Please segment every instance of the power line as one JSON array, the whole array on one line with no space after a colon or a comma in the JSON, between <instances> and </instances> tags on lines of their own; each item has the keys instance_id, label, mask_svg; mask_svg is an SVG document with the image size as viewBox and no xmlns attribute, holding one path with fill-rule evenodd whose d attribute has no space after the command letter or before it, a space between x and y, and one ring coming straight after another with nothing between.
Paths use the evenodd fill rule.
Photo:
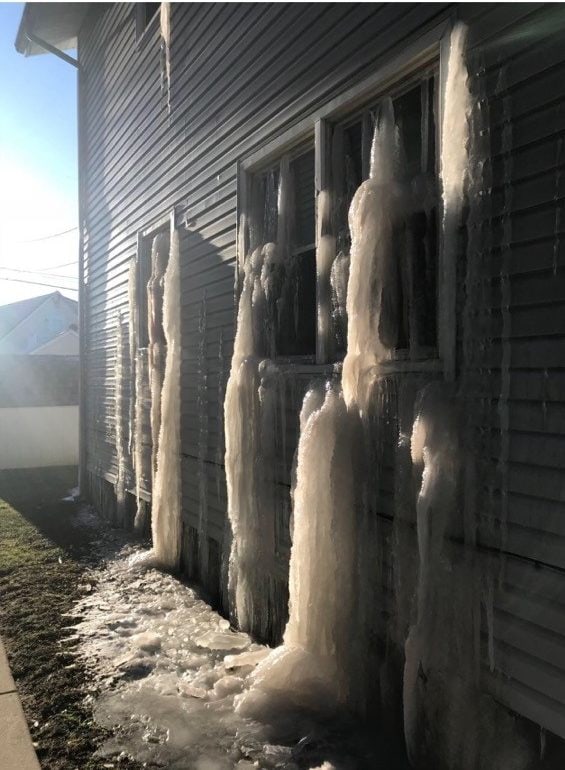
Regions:
<instances>
[{"instance_id":1,"label":"power line","mask_svg":"<svg viewBox=\"0 0 565 770\"><path fill-rule=\"evenodd\" d=\"M56 278L61 278L66 279L77 280L79 276L72 276L46 272L39 270L27 269L29 270L8 267L0 266L0 270L8 270L12 272L22 273L27 274L32 274L39 277Z\"/></svg>"},{"instance_id":2,"label":"power line","mask_svg":"<svg viewBox=\"0 0 565 770\"><path fill-rule=\"evenodd\" d=\"M33 239L18 241L13 242L19 244L24 244L38 242L47 240L55 238L64 235L66 235L79 229L76 225L75 227L62 231L45 236Z\"/></svg>"},{"instance_id":3,"label":"power line","mask_svg":"<svg viewBox=\"0 0 565 770\"><path fill-rule=\"evenodd\" d=\"M54 266L50 266L46 269L51 270L52 270L70 266L78 264L78 260L75 260L72 262L61 264Z\"/></svg>"},{"instance_id":4,"label":"power line","mask_svg":"<svg viewBox=\"0 0 565 770\"><path fill-rule=\"evenodd\" d=\"M73 288L54 284L34 281L29 281L22 279L16 278L0 277L0 281L7 281L20 282L26 284L42 286L65 290L67 291L78 292L78 289Z\"/></svg>"}]
</instances>

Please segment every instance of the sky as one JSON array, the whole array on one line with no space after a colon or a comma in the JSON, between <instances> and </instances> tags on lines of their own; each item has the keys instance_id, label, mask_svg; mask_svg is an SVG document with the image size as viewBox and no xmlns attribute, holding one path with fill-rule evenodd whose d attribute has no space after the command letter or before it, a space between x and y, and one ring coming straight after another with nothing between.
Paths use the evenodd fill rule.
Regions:
<instances>
[{"instance_id":1,"label":"sky","mask_svg":"<svg viewBox=\"0 0 565 770\"><path fill-rule=\"evenodd\" d=\"M78 287L77 178L76 69L50 53L26 58L16 52L14 44L24 4L0 2L0 305L53 291L59 287ZM64 295L77 299L77 291L63 290ZM31 281L54 286L43 286L21 281ZM69 230L67 234L55 237L50 236Z\"/></svg>"}]
</instances>

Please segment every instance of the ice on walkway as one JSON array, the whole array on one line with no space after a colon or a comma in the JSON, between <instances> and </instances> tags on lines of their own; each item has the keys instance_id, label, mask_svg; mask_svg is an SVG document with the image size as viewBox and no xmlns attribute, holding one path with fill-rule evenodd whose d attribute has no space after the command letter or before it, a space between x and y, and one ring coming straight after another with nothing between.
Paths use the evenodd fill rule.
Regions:
<instances>
[{"instance_id":1,"label":"ice on walkway","mask_svg":"<svg viewBox=\"0 0 565 770\"><path fill-rule=\"evenodd\" d=\"M275 712L268 713L263 724L237 712L237 705L258 663L266 657L269 649L253 642L248 635L231 629L228 621L210 608L192 588L169 575L148 567L141 548L126 546L102 568L87 577L93 587L78 603L73 614L83 619L69 631L79 643L73 648L88 670L96 722L114 732L97 753L113 762L122 754L153 768L216 770L249 770L255 768L295 770L316 767L352 768L365 766L347 758L347 751L355 752L344 736L344 722L337 728L312 714L298 713L283 705ZM346 756L344 763L335 764L335 756Z\"/></svg>"}]
</instances>

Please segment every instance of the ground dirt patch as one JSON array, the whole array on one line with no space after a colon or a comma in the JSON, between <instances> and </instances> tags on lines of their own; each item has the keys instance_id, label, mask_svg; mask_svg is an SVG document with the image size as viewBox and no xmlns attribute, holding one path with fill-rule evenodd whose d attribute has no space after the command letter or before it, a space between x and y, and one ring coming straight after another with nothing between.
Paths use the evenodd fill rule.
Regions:
<instances>
[{"instance_id":1,"label":"ground dirt patch","mask_svg":"<svg viewBox=\"0 0 565 770\"><path fill-rule=\"evenodd\" d=\"M85 696L85 671L72 654L72 644L62 641L69 637L73 603L86 590L82 580L83 572L97 561L92 546L100 533L95 529L77 525L82 505L73 499L62 501L76 482L76 469L0 472L0 628L40 763L45 770L96 770L114 765L92 755L106 734L92 721L92 714ZM137 768L132 762L120 762L119 767Z\"/></svg>"}]
</instances>

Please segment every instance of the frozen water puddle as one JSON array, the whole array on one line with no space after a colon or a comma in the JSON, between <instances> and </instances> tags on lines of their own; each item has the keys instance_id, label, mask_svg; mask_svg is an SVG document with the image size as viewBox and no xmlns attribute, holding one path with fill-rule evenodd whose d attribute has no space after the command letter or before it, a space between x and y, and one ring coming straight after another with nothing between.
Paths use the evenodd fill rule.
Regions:
<instances>
[{"instance_id":1,"label":"frozen water puddle","mask_svg":"<svg viewBox=\"0 0 565 770\"><path fill-rule=\"evenodd\" d=\"M270 650L253 642L247 635L231 630L229 624L196 595L194 590L167 574L139 566L140 549L127 546L91 577L95 588L81 599L74 613L82 619L72 628L78 640L77 653L92 677L95 719L99 724L112 729L113 735L97 752L118 768L120 756L132 758L150 768L205 770L251 770L255 768L278 768L286 770L322 766L333 769L336 754L344 756L343 733L312 715L271 708L264 725L236 713L237 697L246 687L250 674ZM338 768L353 768L361 765L346 756Z\"/></svg>"}]
</instances>

